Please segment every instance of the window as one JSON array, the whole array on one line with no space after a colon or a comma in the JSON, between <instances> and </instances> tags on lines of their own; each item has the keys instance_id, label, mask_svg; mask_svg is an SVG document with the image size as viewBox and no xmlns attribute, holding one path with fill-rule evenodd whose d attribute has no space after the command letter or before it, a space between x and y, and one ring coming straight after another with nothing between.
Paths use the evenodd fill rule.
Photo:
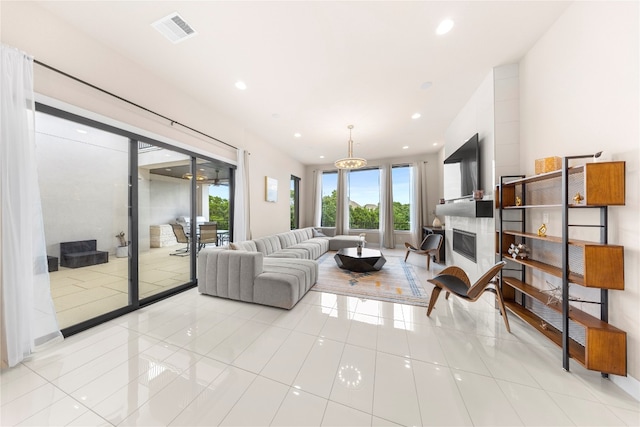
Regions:
<instances>
[{"instance_id":1,"label":"window","mask_svg":"<svg viewBox=\"0 0 640 427\"><path fill-rule=\"evenodd\" d=\"M227 168L218 168L214 177L210 184L202 186L208 190L208 216L208 220L217 224L219 230L230 230L230 177L233 171Z\"/></svg>"},{"instance_id":2,"label":"window","mask_svg":"<svg viewBox=\"0 0 640 427\"><path fill-rule=\"evenodd\" d=\"M392 183L393 203L394 225L394 230L410 230L411 221L412 179L413 171L411 166L407 165L398 165L392 167Z\"/></svg>"},{"instance_id":3,"label":"window","mask_svg":"<svg viewBox=\"0 0 640 427\"><path fill-rule=\"evenodd\" d=\"M291 175L290 186L290 226L291 230L299 228L299 194L300 178L295 176Z\"/></svg>"},{"instance_id":4,"label":"window","mask_svg":"<svg viewBox=\"0 0 640 427\"><path fill-rule=\"evenodd\" d=\"M336 223L337 199L337 186L338 174L335 170L331 172L323 172L322 177L322 203L321 222L321 226L328 227L335 227Z\"/></svg>"},{"instance_id":5,"label":"window","mask_svg":"<svg viewBox=\"0 0 640 427\"><path fill-rule=\"evenodd\" d=\"M379 229L380 182L380 169L362 169L349 172L348 180L349 220L349 227L352 229L363 229L368 230L375 229Z\"/></svg>"}]
</instances>

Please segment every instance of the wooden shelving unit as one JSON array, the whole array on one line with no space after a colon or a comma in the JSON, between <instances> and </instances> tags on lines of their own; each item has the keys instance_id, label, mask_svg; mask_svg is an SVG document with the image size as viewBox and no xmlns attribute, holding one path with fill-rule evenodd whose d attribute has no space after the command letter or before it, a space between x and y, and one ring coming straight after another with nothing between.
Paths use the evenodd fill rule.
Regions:
<instances>
[{"instance_id":1,"label":"wooden shelving unit","mask_svg":"<svg viewBox=\"0 0 640 427\"><path fill-rule=\"evenodd\" d=\"M569 357L588 368L607 374L626 375L626 333L608 323L608 290L624 290L624 247L607 243L608 219L608 206L625 205L625 162L588 163L580 166L568 167L569 161L575 158L564 158L562 170L529 177L519 176L501 177L496 205L499 212L499 230L496 237L498 257L509 261L500 278L506 308L563 349L563 368L569 371ZM527 211L540 208L562 210L562 236L541 236L527 229ZM569 304L569 283L600 290L600 318L596 317ZM537 258L535 252L523 259L513 257L507 253L508 246L519 243L544 245L545 251L558 255L556 264ZM526 281L532 271L562 279L561 295L551 295ZM600 209L600 220L598 224L569 224L569 211L583 208ZM600 241L569 239L569 227L596 227L600 229ZM570 333L570 324L584 330L584 337L577 340ZM570 252L583 271L571 271L569 259ZM561 319L561 324L551 322L543 317L555 312ZM574 200L575 191L579 193L582 200ZM520 274L520 278L506 276L510 273ZM512 216L508 219L504 218L506 213Z\"/></svg>"}]
</instances>

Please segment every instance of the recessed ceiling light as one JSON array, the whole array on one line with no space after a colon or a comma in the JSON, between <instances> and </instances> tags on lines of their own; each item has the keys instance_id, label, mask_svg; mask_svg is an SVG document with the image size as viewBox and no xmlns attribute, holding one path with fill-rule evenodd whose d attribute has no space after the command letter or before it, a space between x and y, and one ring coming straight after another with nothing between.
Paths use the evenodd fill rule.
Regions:
<instances>
[{"instance_id":1,"label":"recessed ceiling light","mask_svg":"<svg viewBox=\"0 0 640 427\"><path fill-rule=\"evenodd\" d=\"M294 136L296 138L300 138L301 136L301 134L299 133L295 133Z\"/></svg>"},{"instance_id":2,"label":"recessed ceiling light","mask_svg":"<svg viewBox=\"0 0 640 427\"><path fill-rule=\"evenodd\" d=\"M407 149L410 147L408 146L403 146L402 149Z\"/></svg>"},{"instance_id":3,"label":"recessed ceiling light","mask_svg":"<svg viewBox=\"0 0 640 427\"><path fill-rule=\"evenodd\" d=\"M422 83L421 87L420 85L421 90L426 90L430 88L433 84L431 81L427 81L423 83Z\"/></svg>"},{"instance_id":4,"label":"recessed ceiling light","mask_svg":"<svg viewBox=\"0 0 640 427\"><path fill-rule=\"evenodd\" d=\"M326 156L322 155L318 157L322 158L320 159L324 159L325 157Z\"/></svg>"},{"instance_id":5,"label":"recessed ceiling light","mask_svg":"<svg viewBox=\"0 0 640 427\"><path fill-rule=\"evenodd\" d=\"M433 146L437 146L438 144L439 143L435 142L434 141Z\"/></svg>"},{"instance_id":6,"label":"recessed ceiling light","mask_svg":"<svg viewBox=\"0 0 640 427\"><path fill-rule=\"evenodd\" d=\"M447 33L452 29L454 25L453 21L449 19L444 19L438 26L436 30L436 34L439 35L443 35Z\"/></svg>"},{"instance_id":7,"label":"recessed ceiling light","mask_svg":"<svg viewBox=\"0 0 640 427\"><path fill-rule=\"evenodd\" d=\"M417 113L415 113L410 117L413 119L417 119L421 117L421 114L416 112Z\"/></svg>"},{"instance_id":8,"label":"recessed ceiling light","mask_svg":"<svg viewBox=\"0 0 640 427\"><path fill-rule=\"evenodd\" d=\"M86 130L80 129L76 129L78 133L83 134L87 134L88 132Z\"/></svg>"},{"instance_id":9,"label":"recessed ceiling light","mask_svg":"<svg viewBox=\"0 0 640 427\"><path fill-rule=\"evenodd\" d=\"M203 168L198 169L201 171L205 171L205 169Z\"/></svg>"},{"instance_id":10,"label":"recessed ceiling light","mask_svg":"<svg viewBox=\"0 0 640 427\"><path fill-rule=\"evenodd\" d=\"M246 90L247 88L246 84L242 81L238 81L235 83L235 87L240 90Z\"/></svg>"}]
</instances>

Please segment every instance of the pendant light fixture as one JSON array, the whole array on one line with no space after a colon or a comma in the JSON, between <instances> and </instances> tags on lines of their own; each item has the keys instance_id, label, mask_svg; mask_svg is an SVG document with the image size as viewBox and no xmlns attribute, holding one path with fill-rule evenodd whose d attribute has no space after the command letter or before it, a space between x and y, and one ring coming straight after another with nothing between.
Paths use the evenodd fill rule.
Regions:
<instances>
[{"instance_id":1,"label":"pendant light fixture","mask_svg":"<svg viewBox=\"0 0 640 427\"><path fill-rule=\"evenodd\" d=\"M353 157L353 142L351 136L351 132L354 127L352 124L348 126L349 131L348 152L348 157L340 159L335 161L335 166L340 169L356 169L361 168L367 165L367 161L362 158Z\"/></svg>"}]
</instances>

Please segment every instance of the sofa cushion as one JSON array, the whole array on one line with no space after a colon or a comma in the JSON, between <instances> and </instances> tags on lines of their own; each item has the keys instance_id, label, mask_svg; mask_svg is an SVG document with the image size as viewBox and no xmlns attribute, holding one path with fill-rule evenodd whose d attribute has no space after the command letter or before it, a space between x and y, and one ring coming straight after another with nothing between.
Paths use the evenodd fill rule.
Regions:
<instances>
[{"instance_id":1,"label":"sofa cushion","mask_svg":"<svg viewBox=\"0 0 640 427\"><path fill-rule=\"evenodd\" d=\"M308 250L302 248L298 248L290 247L291 248L282 249L265 256L268 258L285 258L306 259L311 259Z\"/></svg>"},{"instance_id":2,"label":"sofa cushion","mask_svg":"<svg viewBox=\"0 0 640 427\"><path fill-rule=\"evenodd\" d=\"M253 287L254 280L263 270L263 254L259 252L252 252L236 250L202 249L198 257L198 288L199 292L211 295L251 302L254 300Z\"/></svg>"},{"instance_id":3,"label":"sofa cushion","mask_svg":"<svg viewBox=\"0 0 640 427\"><path fill-rule=\"evenodd\" d=\"M312 233L313 233L313 237L328 237L321 229L313 228Z\"/></svg>"},{"instance_id":4,"label":"sofa cushion","mask_svg":"<svg viewBox=\"0 0 640 427\"><path fill-rule=\"evenodd\" d=\"M325 251L322 250L322 245L315 241L308 240L297 244L288 249L301 249L305 250L309 254L305 258L314 260L319 258Z\"/></svg>"},{"instance_id":5,"label":"sofa cushion","mask_svg":"<svg viewBox=\"0 0 640 427\"><path fill-rule=\"evenodd\" d=\"M341 235L330 238L329 243L329 250L338 250L344 248L352 247L356 247L360 240L359 236Z\"/></svg>"},{"instance_id":6,"label":"sofa cushion","mask_svg":"<svg viewBox=\"0 0 640 427\"><path fill-rule=\"evenodd\" d=\"M315 261L309 260L285 259L269 259L265 258L264 269L263 273L256 277L254 289L254 302L267 305L289 309L295 305L317 281L318 273L318 265Z\"/></svg>"},{"instance_id":7,"label":"sofa cushion","mask_svg":"<svg viewBox=\"0 0 640 427\"><path fill-rule=\"evenodd\" d=\"M293 233L296 239L296 243L301 243L313 237L313 229L312 227L308 227L306 228L305 228L294 230L290 233Z\"/></svg>"},{"instance_id":8,"label":"sofa cushion","mask_svg":"<svg viewBox=\"0 0 640 427\"><path fill-rule=\"evenodd\" d=\"M255 242L251 240L247 240L247 241L238 242L234 242L229 244L229 249L236 250L242 250L246 251L257 252L258 250Z\"/></svg>"},{"instance_id":9,"label":"sofa cushion","mask_svg":"<svg viewBox=\"0 0 640 427\"><path fill-rule=\"evenodd\" d=\"M254 241L258 251L262 252L265 256L273 253L282 249L282 246L278 237L274 235L275 236L268 236L252 240Z\"/></svg>"},{"instance_id":10,"label":"sofa cushion","mask_svg":"<svg viewBox=\"0 0 640 427\"><path fill-rule=\"evenodd\" d=\"M276 235L279 238L282 249L290 247L294 245L298 242L294 233L295 232L286 232L284 233L280 233Z\"/></svg>"},{"instance_id":11,"label":"sofa cushion","mask_svg":"<svg viewBox=\"0 0 640 427\"><path fill-rule=\"evenodd\" d=\"M321 251L321 255L325 253L329 250L330 240L330 238L326 237L315 237L308 240L306 241L309 243L316 243L320 245Z\"/></svg>"}]
</instances>

